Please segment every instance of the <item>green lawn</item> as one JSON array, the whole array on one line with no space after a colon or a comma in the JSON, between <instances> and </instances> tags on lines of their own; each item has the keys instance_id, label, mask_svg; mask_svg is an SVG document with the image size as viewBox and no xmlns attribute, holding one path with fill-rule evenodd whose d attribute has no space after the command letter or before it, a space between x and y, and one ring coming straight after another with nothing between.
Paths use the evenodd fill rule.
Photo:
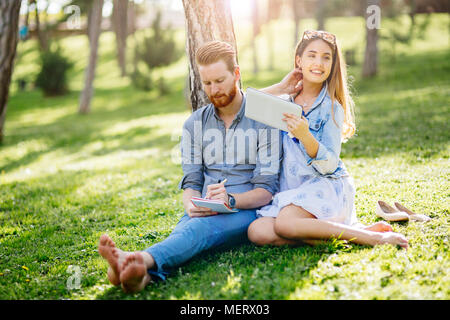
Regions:
<instances>
[{"instance_id":1,"label":"green lawn","mask_svg":"<svg viewBox=\"0 0 450 320\"><path fill-rule=\"evenodd\" d=\"M330 29L335 30L346 48L357 47L359 64L350 68L356 100L357 135L344 145L341 156L355 180L357 214L362 223L369 224L379 220L374 213L376 200L399 201L413 210L433 217L429 223L392 223L394 230L405 234L411 243L408 252L389 245L368 247L335 241L315 247L281 248L246 245L226 251L203 254L175 271L166 282L159 282L134 295L127 295L108 283L106 276L107 265L97 252L98 238L106 231L123 250L141 250L167 237L182 214L181 192L176 188L183 171L176 160L182 124L191 112L184 106L183 89L186 68L186 57L159 73L166 76L173 92L165 97L131 88L128 80L120 78L114 54L114 38L110 32L102 35L95 94L91 114L82 116L76 113L87 53L82 48L88 44L84 36L65 39L62 46L67 53L80 51L71 75L71 93L63 97L44 98L38 89L19 92L13 82L7 115L5 143L0 147L0 299L450 299L449 215L450 93L450 53L447 15L435 15L426 39L415 41L411 47L400 48L394 64L383 49L379 76L363 81L360 76L364 32L360 31L363 20L355 18L330 19ZM277 43L276 71L263 70L259 75L252 75L251 50L245 44L248 39L248 25L236 27L244 86L262 87L280 80L290 67L292 56L291 25L285 22L276 25ZM32 77L37 72L35 42L19 44L19 58L13 78ZM80 289L69 290L67 286L69 265L78 266L81 273ZM261 65L265 65L267 55L261 49ZM257 45L265 49L265 40L260 38ZM313 22L306 20L301 27L310 26Z\"/></svg>"}]
</instances>

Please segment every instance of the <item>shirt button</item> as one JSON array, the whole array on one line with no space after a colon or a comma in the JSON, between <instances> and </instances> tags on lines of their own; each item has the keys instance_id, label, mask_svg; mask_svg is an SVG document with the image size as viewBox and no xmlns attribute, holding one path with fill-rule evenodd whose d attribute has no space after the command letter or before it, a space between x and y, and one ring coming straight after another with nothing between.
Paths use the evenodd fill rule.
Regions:
<instances>
[{"instance_id":1,"label":"shirt button","mask_svg":"<svg viewBox=\"0 0 450 320\"><path fill-rule=\"evenodd\" d=\"M319 124L316 124L315 127L317 130L319 128Z\"/></svg>"}]
</instances>

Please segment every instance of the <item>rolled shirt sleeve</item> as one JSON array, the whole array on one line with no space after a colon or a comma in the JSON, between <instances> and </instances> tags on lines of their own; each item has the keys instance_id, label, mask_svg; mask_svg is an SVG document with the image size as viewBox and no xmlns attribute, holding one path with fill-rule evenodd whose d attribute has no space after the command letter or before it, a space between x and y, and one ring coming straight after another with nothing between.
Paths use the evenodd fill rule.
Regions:
<instances>
[{"instance_id":1,"label":"rolled shirt sleeve","mask_svg":"<svg viewBox=\"0 0 450 320\"><path fill-rule=\"evenodd\" d=\"M344 119L344 111L341 105L336 100L333 107L334 115L334 121L331 112L329 117L323 125L323 130L321 138L318 142L319 146L317 154L315 158L311 158L306 152L305 155L307 161L307 165L311 165L316 171L322 175L327 175L335 172L339 164L339 158L341 150L341 130Z\"/></svg>"},{"instance_id":2,"label":"rolled shirt sleeve","mask_svg":"<svg viewBox=\"0 0 450 320\"><path fill-rule=\"evenodd\" d=\"M256 167L253 171L253 178L249 181L253 184L254 188L262 188L273 194L277 193L279 190L279 181L280 165L282 158L282 139L280 130L265 126L258 129L258 141Z\"/></svg>"},{"instance_id":3,"label":"rolled shirt sleeve","mask_svg":"<svg viewBox=\"0 0 450 320\"><path fill-rule=\"evenodd\" d=\"M193 113L186 121L183 126L181 141L181 153L183 176L179 184L179 188L183 190L189 188L202 192L204 181L204 169L202 153L202 123L199 110Z\"/></svg>"}]
</instances>

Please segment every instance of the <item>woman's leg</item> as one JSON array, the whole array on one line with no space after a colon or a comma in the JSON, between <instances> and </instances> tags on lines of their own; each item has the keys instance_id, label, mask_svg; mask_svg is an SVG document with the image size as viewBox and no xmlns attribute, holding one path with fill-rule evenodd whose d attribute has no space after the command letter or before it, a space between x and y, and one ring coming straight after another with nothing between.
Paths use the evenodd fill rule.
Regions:
<instances>
[{"instance_id":1,"label":"woman's leg","mask_svg":"<svg viewBox=\"0 0 450 320\"><path fill-rule=\"evenodd\" d=\"M267 245L274 245L278 246L285 245L289 245L302 244L302 241L291 240L283 238L279 236L274 232L275 218L269 217L263 217L259 218L251 223L247 231L249 240L253 243L260 246Z\"/></svg>"},{"instance_id":2,"label":"woman's leg","mask_svg":"<svg viewBox=\"0 0 450 320\"><path fill-rule=\"evenodd\" d=\"M277 246L288 245L297 246L307 244L312 245L316 245L324 242L320 240L316 240L306 239L296 240L284 238L275 233L274 229L275 223L275 218L269 217L263 217L256 220L249 226L248 233L248 237L251 242L255 244L260 246L267 245L272 245Z\"/></svg>"},{"instance_id":3,"label":"woman's leg","mask_svg":"<svg viewBox=\"0 0 450 320\"><path fill-rule=\"evenodd\" d=\"M378 232L324 220L318 220L310 213L301 207L290 205L282 209L275 221L274 230L279 237L295 240L310 239L321 239L326 240L333 237L354 242L359 244L368 245L372 245L388 243L406 248L408 247L408 241L403 235L392 232Z\"/></svg>"}]
</instances>

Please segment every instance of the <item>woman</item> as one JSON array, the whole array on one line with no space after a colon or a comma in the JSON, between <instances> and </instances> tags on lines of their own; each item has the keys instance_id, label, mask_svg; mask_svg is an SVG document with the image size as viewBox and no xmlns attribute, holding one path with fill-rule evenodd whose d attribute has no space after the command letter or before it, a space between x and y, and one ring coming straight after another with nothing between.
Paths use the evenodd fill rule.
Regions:
<instances>
[{"instance_id":1,"label":"woman","mask_svg":"<svg viewBox=\"0 0 450 320\"><path fill-rule=\"evenodd\" d=\"M392 228L386 223L380 222L368 227L358 224L354 204L355 191L353 181L340 158L341 143L352 137L355 131L353 116L353 101L349 93L346 74L346 68L335 36L327 32L306 30L295 51L295 69L279 83L263 91L277 95L298 90L297 84L302 77L302 87L300 93L289 96L289 100L300 105L303 110L303 115L284 114L289 133L283 133L283 146L284 156L280 180L280 191L274 198L272 204L257 211L259 218L252 223L248 230L249 239L256 244L261 245L269 244L276 245L308 243L314 244L319 240L329 239L333 237L351 241L359 244L372 245L388 243L407 248L409 243L403 235L392 232Z\"/></svg>"}]
</instances>

